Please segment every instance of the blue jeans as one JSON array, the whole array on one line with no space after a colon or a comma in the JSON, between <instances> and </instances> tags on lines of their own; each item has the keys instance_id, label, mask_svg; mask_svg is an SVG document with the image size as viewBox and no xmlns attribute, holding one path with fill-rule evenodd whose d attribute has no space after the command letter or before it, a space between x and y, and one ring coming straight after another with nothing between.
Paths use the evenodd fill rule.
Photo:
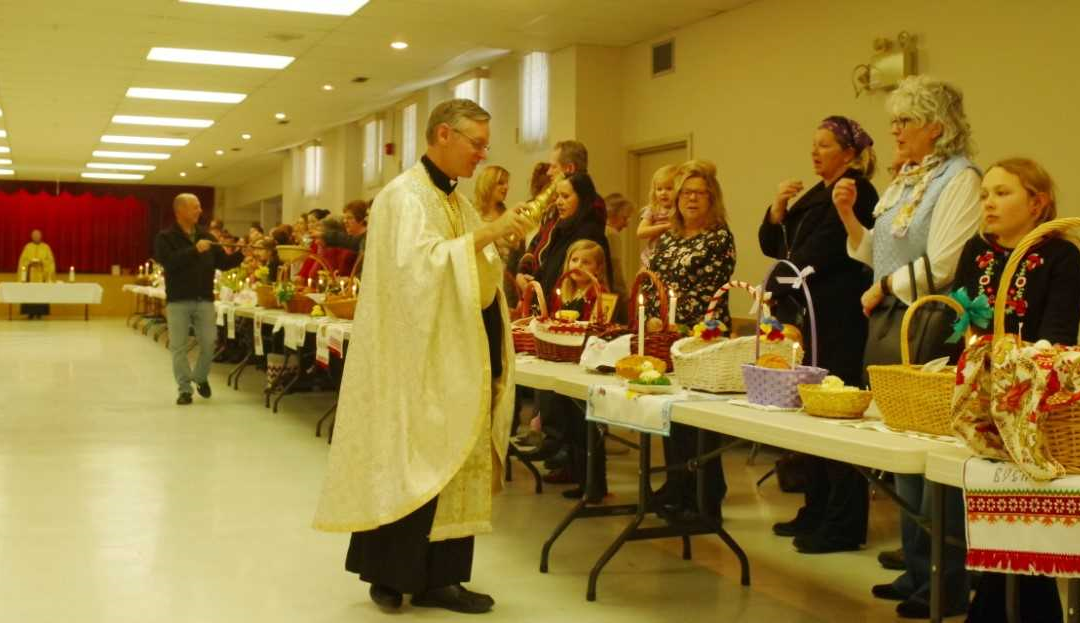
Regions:
<instances>
[{"instance_id":1,"label":"blue jeans","mask_svg":"<svg viewBox=\"0 0 1080 623\"><path fill-rule=\"evenodd\" d=\"M200 301L186 300L169 302L166 307L166 312L174 377L177 383L179 393L192 393L191 382L199 384L207 382L215 347L216 337L216 315L213 301ZM193 328L199 352L193 373L188 358L188 338Z\"/></svg>"},{"instance_id":2,"label":"blue jeans","mask_svg":"<svg viewBox=\"0 0 1080 623\"><path fill-rule=\"evenodd\" d=\"M931 548L930 535L904 513L901 519L902 542L906 571L893 582L893 587L910 600L930 604L930 562ZM942 567L944 598L942 605L943 612L948 615L967 611L970 587L966 567L966 548L954 546L946 543L943 550ZM931 500L925 480L922 476L896 474L896 494L927 518L930 513ZM966 537L964 508L962 490L952 487L944 487L944 534L964 541Z\"/></svg>"}]
</instances>

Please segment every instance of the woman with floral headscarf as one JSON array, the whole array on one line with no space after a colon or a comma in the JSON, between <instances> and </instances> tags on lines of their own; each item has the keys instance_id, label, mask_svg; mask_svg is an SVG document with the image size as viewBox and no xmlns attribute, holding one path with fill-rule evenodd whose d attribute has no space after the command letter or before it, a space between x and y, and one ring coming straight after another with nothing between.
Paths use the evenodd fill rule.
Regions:
<instances>
[{"instance_id":1,"label":"woman with floral headscarf","mask_svg":"<svg viewBox=\"0 0 1080 623\"><path fill-rule=\"evenodd\" d=\"M867 333L867 320L860 305L860 297L872 282L864 266L846 254L847 234L832 201L833 186L846 179L857 187L858 196L853 214L863 226L871 226L878 195L870 181L876 162L873 140L857 121L841 116L830 116L823 120L814 134L811 156L815 173L821 179L788 208L788 203L804 189L801 180L782 181L759 229L760 249L769 257L788 260L800 268L814 268L807 282L815 308L818 364L851 385L861 385L864 347ZM846 464L808 455L803 459L807 478L805 505L793 520L774 524L773 529L778 536L795 536L794 544L801 553L817 553L857 550L866 539L869 505L868 483L858 471ZM812 333L802 293L774 282L768 286L773 295L773 314L782 321L800 326L808 353Z\"/></svg>"}]
</instances>

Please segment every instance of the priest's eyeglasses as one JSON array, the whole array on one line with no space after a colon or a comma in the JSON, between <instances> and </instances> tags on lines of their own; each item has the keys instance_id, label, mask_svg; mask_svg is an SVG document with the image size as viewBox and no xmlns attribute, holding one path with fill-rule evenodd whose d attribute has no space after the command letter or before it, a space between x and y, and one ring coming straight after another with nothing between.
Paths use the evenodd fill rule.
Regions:
<instances>
[{"instance_id":1,"label":"priest's eyeglasses","mask_svg":"<svg viewBox=\"0 0 1080 623\"><path fill-rule=\"evenodd\" d=\"M456 133L457 133L467 140L477 152L484 153L490 153L490 145L485 143L479 139L473 137L455 128L450 128Z\"/></svg>"}]
</instances>

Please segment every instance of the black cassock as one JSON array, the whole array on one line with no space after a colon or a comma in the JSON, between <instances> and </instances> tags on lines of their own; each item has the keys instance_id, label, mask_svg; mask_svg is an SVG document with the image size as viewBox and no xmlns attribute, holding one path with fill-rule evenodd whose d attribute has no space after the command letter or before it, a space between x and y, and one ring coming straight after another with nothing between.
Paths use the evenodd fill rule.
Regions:
<instances>
[{"instance_id":1,"label":"black cassock","mask_svg":"<svg viewBox=\"0 0 1080 623\"><path fill-rule=\"evenodd\" d=\"M438 500L437 496L422 507L400 519L370 531L354 532L351 536L345 564L347 571L358 574L363 581L393 589L404 594L417 594L428 590L470 581L475 537L470 537L433 542L429 538L435 516ZM501 313L497 300L481 312L488 340L493 379L502 375L502 326Z\"/></svg>"}]
</instances>

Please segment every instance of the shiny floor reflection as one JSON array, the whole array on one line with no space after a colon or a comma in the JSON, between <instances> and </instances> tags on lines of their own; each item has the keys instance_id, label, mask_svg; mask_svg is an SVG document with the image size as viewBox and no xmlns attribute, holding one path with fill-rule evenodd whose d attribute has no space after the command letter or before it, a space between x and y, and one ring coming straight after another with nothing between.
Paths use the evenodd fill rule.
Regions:
<instances>
[{"instance_id":1,"label":"shiny floor reflection","mask_svg":"<svg viewBox=\"0 0 1080 623\"><path fill-rule=\"evenodd\" d=\"M342 570L346 536L312 531L310 523L325 464L326 442L313 436L315 420L334 400L328 393L288 396L276 415L261 406L262 373L246 373L239 392L224 387L229 366L216 364L211 381L215 396L186 407L176 407L168 350L116 320L0 322L0 350L8 364L0 379L0 621L37 622L354 622L386 618L368 600L366 587ZM568 506L555 485L536 497L529 475L518 465L508 492L496 500L496 533L479 539L472 588L493 594L498 603L489 621L886 621L895 620L893 604L872 599L868 587L894 577L875 563L876 552L896 543L896 511L881 497L873 502L870 545L860 552L818 556L797 555L789 540L772 536L769 525L792 517L801 497L780 493L774 479L755 490L754 484L773 460L766 454L748 466L745 451L725 456L730 492L724 511L727 527L750 556L753 585L747 589L738 584L737 562L716 538L694 538L694 561L681 561L679 541L628 543L600 578L598 602L585 602L585 582L591 565L623 525L623 517L575 523L554 549L550 574L538 573L539 547ZM633 499L636 454L611 457L612 502ZM450 613L406 608L400 616L430 620L460 618Z\"/></svg>"}]
</instances>

